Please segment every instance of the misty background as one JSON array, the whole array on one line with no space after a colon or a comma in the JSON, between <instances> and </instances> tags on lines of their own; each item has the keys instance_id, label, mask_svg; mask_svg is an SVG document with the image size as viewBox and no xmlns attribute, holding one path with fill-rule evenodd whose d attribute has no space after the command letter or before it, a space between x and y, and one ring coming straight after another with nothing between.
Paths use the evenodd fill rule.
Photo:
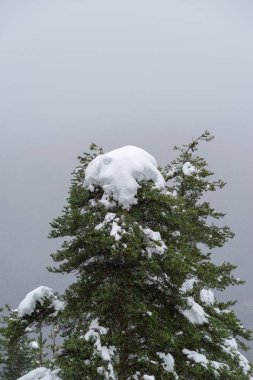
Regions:
<instances>
[{"instance_id":1,"label":"misty background","mask_svg":"<svg viewBox=\"0 0 253 380\"><path fill-rule=\"evenodd\" d=\"M236 1L232 0L119 1L43 0L0 0L0 180L0 305L8 303L15 309L27 292L40 285L47 285L61 292L71 277L47 273L46 266L53 264L50 255L61 243L47 239L50 229L49 222L60 214L66 200L72 172L78 162L76 157L88 149L91 142L101 145L107 151L126 145L136 145L153 154L161 165L170 162L175 156L172 146L190 142L207 129L216 137L212 143L201 145L200 154L204 156L217 177L225 180L228 184L223 190L212 195L213 206L227 213L224 221L236 234L235 238L223 248L213 252L215 262L230 261L237 265L236 276L247 281L245 285L228 289L222 297L238 300L235 310L246 327L253 329L253 275L252 236L253 205L252 201L253 73L253 4L251 0ZM253 360L253 355L250 351L247 356Z\"/></svg>"}]
</instances>

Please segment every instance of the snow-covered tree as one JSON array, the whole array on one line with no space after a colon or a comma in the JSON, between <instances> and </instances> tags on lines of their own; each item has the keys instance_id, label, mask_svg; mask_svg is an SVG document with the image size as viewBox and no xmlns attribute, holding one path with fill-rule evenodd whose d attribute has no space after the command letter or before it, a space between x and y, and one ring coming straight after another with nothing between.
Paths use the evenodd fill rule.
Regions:
<instances>
[{"instance_id":1,"label":"snow-covered tree","mask_svg":"<svg viewBox=\"0 0 253 380\"><path fill-rule=\"evenodd\" d=\"M128 146L105 154L93 144L90 153L80 157L80 164L74 172L67 205L60 216L52 222L51 238L65 238L61 248L51 256L57 265L49 269L54 272L75 274L77 280L69 286L64 295L65 309L59 314L58 321L64 343L58 361L61 370L60 375L63 380L99 379L116 380L217 379L250 379L251 365L238 349L245 347L240 338L250 339L250 333L243 327L232 309L233 302L219 302L213 293L214 289L223 290L228 286L241 283L231 273L236 267L227 262L216 266L211 260L211 251L224 245L233 235L227 226L222 227L214 221L225 215L213 209L204 197L206 192L224 187L224 182L209 179L213 173L208 170L205 160L196 155L198 143L212 139L207 131L202 136L179 149L179 158L163 169L158 169L155 159L140 148Z\"/></svg>"},{"instance_id":2,"label":"snow-covered tree","mask_svg":"<svg viewBox=\"0 0 253 380\"><path fill-rule=\"evenodd\" d=\"M0 378L6 380L15 380L19 379L30 380L44 379L41 375L45 375L45 380L58 380L57 369L53 370L55 366L55 357L58 351L57 335L58 331L58 325L57 320L59 312L63 309L64 304L59 298L57 293L54 293L52 289L45 286L41 286L29 292L21 302L16 310L12 310L9 306L0 310L2 314L0 317ZM51 331L47 334L46 330L43 338L43 331L46 326L51 326Z\"/></svg>"},{"instance_id":3,"label":"snow-covered tree","mask_svg":"<svg viewBox=\"0 0 253 380\"><path fill-rule=\"evenodd\" d=\"M32 346L33 341L26 329L26 326L18 316L16 311L12 311L8 305L6 308L2 310L2 314L0 318L0 378L6 380L15 380L28 371L36 366L36 356L34 348Z\"/></svg>"}]
</instances>

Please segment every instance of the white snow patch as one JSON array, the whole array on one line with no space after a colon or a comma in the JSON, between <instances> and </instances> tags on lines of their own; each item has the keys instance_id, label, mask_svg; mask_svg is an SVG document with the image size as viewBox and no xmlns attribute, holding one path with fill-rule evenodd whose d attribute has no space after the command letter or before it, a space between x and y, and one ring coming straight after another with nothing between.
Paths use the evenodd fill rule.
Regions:
<instances>
[{"instance_id":1,"label":"white snow patch","mask_svg":"<svg viewBox=\"0 0 253 380\"><path fill-rule=\"evenodd\" d=\"M176 230L177 231L173 231L172 234L173 237L179 237L181 235L180 231Z\"/></svg>"},{"instance_id":2,"label":"white snow patch","mask_svg":"<svg viewBox=\"0 0 253 380\"><path fill-rule=\"evenodd\" d=\"M218 362L216 361L208 360L205 355L199 353L195 351L189 350L185 348L181 351L187 356L188 359L193 361L198 364L202 365L203 367L207 368L208 364L212 366L214 369L215 374L218 375L217 371L215 371L225 367L228 368L227 364Z\"/></svg>"},{"instance_id":3,"label":"white snow patch","mask_svg":"<svg viewBox=\"0 0 253 380\"><path fill-rule=\"evenodd\" d=\"M161 352L156 352L156 353L163 362L162 364L164 369L169 372L173 372L174 370L174 364L175 364L173 356L169 353L166 354Z\"/></svg>"},{"instance_id":4,"label":"white snow patch","mask_svg":"<svg viewBox=\"0 0 253 380\"><path fill-rule=\"evenodd\" d=\"M54 295L54 297L52 301L52 305L54 308L56 312L58 312L64 310L65 306L65 303L64 302L60 300Z\"/></svg>"},{"instance_id":5,"label":"white snow patch","mask_svg":"<svg viewBox=\"0 0 253 380\"><path fill-rule=\"evenodd\" d=\"M147 181L152 180L156 188L163 188L165 185L165 180L157 168L157 163L153 156L138 147L132 146L126 146L98 156L90 162L86 169L84 185L87 189L90 186L101 186L107 196L111 196L116 201L124 208L127 209L138 202L135 197L140 186L138 182L145 180Z\"/></svg>"},{"instance_id":6,"label":"white snow patch","mask_svg":"<svg viewBox=\"0 0 253 380\"><path fill-rule=\"evenodd\" d=\"M58 370L51 371L51 370L44 367L40 367L31 371L18 379L16 380L59 380L61 379L57 376Z\"/></svg>"},{"instance_id":7,"label":"white snow patch","mask_svg":"<svg viewBox=\"0 0 253 380\"><path fill-rule=\"evenodd\" d=\"M180 312L192 323L197 324L204 324L202 323L208 322L207 315L201 306L197 303L195 301L193 298L194 297L187 297L187 303L190 308L188 309L184 309L180 308Z\"/></svg>"},{"instance_id":8,"label":"white snow patch","mask_svg":"<svg viewBox=\"0 0 253 380\"><path fill-rule=\"evenodd\" d=\"M217 370L221 369L225 367L225 368L229 369L228 365L224 363L222 363L215 361L212 360L210 361L209 362L213 368Z\"/></svg>"},{"instance_id":9,"label":"white snow patch","mask_svg":"<svg viewBox=\"0 0 253 380\"><path fill-rule=\"evenodd\" d=\"M105 368L101 366L99 367L97 367L97 372L99 375L103 375L105 371Z\"/></svg>"},{"instance_id":10,"label":"white snow patch","mask_svg":"<svg viewBox=\"0 0 253 380\"><path fill-rule=\"evenodd\" d=\"M126 232L120 225L118 225L119 218L116 218L116 214L114 213L108 212L110 213L107 213L104 219L104 221L96 226L95 227L96 230L100 230L104 228L107 225L111 223L112 225L110 233L110 235L114 237L116 241L120 240L121 239L121 235Z\"/></svg>"},{"instance_id":11,"label":"white snow patch","mask_svg":"<svg viewBox=\"0 0 253 380\"><path fill-rule=\"evenodd\" d=\"M139 380L140 375L141 375L139 371L138 371L132 376L132 379L135 380ZM131 377L129 378L127 379L129 380Z\"/></svg>"},{"instance_id":12,"label":"white snow patch","mask_svg":"<svg viewBox=\"0 0 253 380\"><path fill-rule=\"evenodd\" d=\"M207 305L213 305L215 301L215 297L213 291L212 291L209 289L202 289L200 292L200 297L201 301Z\"/></svg>"},{"instance_id":13,"label":"white snow patch","mask_svg":"<svg viewBox=\"0 0 253 380\"><path fill-rule=\"evenodd\" d=\"M155 377L151 375L144 375L143 380L155 380Z\"/></svg>"},{"instance_id":14,"label":"white snow patch","mask_svg":"<svg viewBox=\"0 0 253 380\"><path fill-rule=\"evenodd\" d=\"M143 229L143 231L151 240L156 241L161 241L161 236L159 232L156 232L150 229L151 228L145 228L147 229Z\"/></svg>"},{"instance_id":15,"label":"white snow patch","mask_svg":"<svg viewBox=\"0 0 253 380\"><path fill-rule=\"evenodd\" d=\"M199 281L198 280L196 277L191 277L193 278L186 279L182 285L180 289L181 292L184 293L188 292L192 290L195 283Z\"/></svg>"},{"instance_id":16,"label":"white snow patch","mask_svg":"<svg viewBox=\"0 0 253 380\"><path fill-rule=\"evenodd\" d=\"M110 196L105 193L104 193L102 197L99 201L99 203L103 204L107 209L110 209L116 206L116 202L114 200L110 199Z\"/></svg>"},{"instance_id":17,"label":"white snow patch","mask_svg":"<svg viewBox=\"0 0 253 380\"><path fill-rule=\"evenodd\" d=\"M104 327L99 325L98 318L95 318L90 324L88 332L85 334L84 339L87 341L91 339L95 340L94 341L94 345L96 349L96 353L105 361L107 362L107 367L108 371L104 370L104 375L106 380L116 380L116 378L113 367L111 362L113 357L116 350L117 349L113 346L108 347L104 346L102 346L101 339L100 335L104 335L107 333L108 329Z\"/></svg>"},{"instance_id":18,"label":"white snow patch","mask_svg":"<svg viewBox=\"0 0 253 380\"><path fill-rule=\"evenodd\" d=\"M90 201L89 199L89 203L91 207L95 207L97 205L97 201L95 199L91 199ZM82 212L83 214L83 211Z\"/></svg>"},{"instance_id":19,"label":"white snow patch","mask_svg":"<svg viewBox=\"0 0 253 380\"><path fill-rule=\"evenodd\" d=\"M114 218L115 220L116 215L115 213L109 212L105 215L104 222L105 223L111 222Z\"/></svg>"},{"instance_id":20,"label":"white snow patch","mask_svg":"<svg viewBox=\"0 0 253 380\"><path fill-rule=\"evenodd\" d=\"M118 225L117 222L113 221L112 225L112 229L111 230L110 235L114 237L116 241L120 240L121 239L121 235L123 231L121 227L121 226Z\"/></svg>"},{"instance_id":21,"label":"white snow patch","mask_svg":"<svg viewBox=\"0 0 253 380\"><path fill-rule=\"evenodd\" d=\"M183 165L182 169L184 174L184 175L189 176L190 176L198 171L196 169L190 162L185 162Z\"/></svg>"},{"instance_id":22,"label":"white snow patch","mask_svg":"<svg viewBox=\"0 0 253 380\"><path fill-rule=\"evenodd\" d=\"M207 367L208 361L205 355L201 354L197 353L199 352L189 350L187 349L183 349L182 352L186 355L188 359L200 364L206 367Z\"/></svg>"},{"instance_id":23,"label":"white snow patch","mask_svg":"<svg viewBox=\"0 0 253 380\"><path fill-rule=\"evenodd\" d=\"M247 375L251 369L250 366L249 362L245 356L241 354L238 350L239 348L237 343L235 339L233 338L229 338L231 339L224 339L224 345L221 346L224 352L228 353L232 358L238 357L239 361L239 365L242 369L245 375Z\"/></svg>"},{"instance_id":24,"label":"white snow patch","mask_svg":"<svg viewBox=\"0 0 253 380\"><path fill-rule=\"evenodd\" d=\"M180 167L179 165L173 165L175 166L171 166L169 170L168 170L166 174L167 174L168 177L173 177L178 171Z\"/></svg>"},{"instance_id":25,"label":"white snow patch","mask_svg":"<svg viewBox=\"0 0 253 380\"><path fill-rule=\"evenodd\" d=\"M171 281L170 280L169 276L165 273L164 272L162 276L158 276L148 275L147 278L146 283L149 285L155 285L159 288L158 289L167 291L167 283Z\"/></svg>"},{"instance_id":26,"label":"white snow patch","mask_svg":"<svg viewBox=\"0 0 253 380\"><path fill-rule=\"evenodd\" d=\"M50 297L52 301L52 305L56 311L59 311L64 309L64 304L62 301L58 300L56 296L54 294L52 289L46 286L40 286L28 293L25 297L21 302L17 308L18 316L22 318L26 315L31 315L34 311L36 307L37 302L43 305L45 299L50 299Z\"/></svg>"},{"instance_id":27,"label":"white snow patch","mask_svg":"<svg viewBox=\"0 0 253 380\"><path fill-rule=\"evenodd\" d=\"M95 227L96 230L99 230L106 226L106 224L110 222L114 219L115 219L116 215L115 213L108 212L105 216L104 221L96 226Z\"/></svg>"},{"instance_id":28,"label":"white snow patch","mask_svg":"<svg viewBox=\"0 0 253 380\"><path fill-rule=\"evenodd\" d=\"M36 350L40 347L39 346L38 342L34 341L32 341L29 343L29 347L32 349Z\"/></svg>"},{"instance_id":29,"label":"white snow patch","mask_svg":"<svg viewBox=\"0 0 253 380\"><path fill-rule=\"evenodd\" d=\"M150 228L146 228L144 229L141 227L142 230L147 237L148 239L152 241L152 246L148 246L146 249L147 253L149 258L151 258L153 253L162 254L166 251L167 247L165 243L163 241L159 232L151 230ZM158 244L155 243L158 242Z\"/></svg>"},{"instance_id":30,"label":"white snow patch","mask_svg":"<svg viewBox=\"0 0 253 380\"><path fill-rule=\"evenodd\" d=\"M231 339L224 339L224 341L225 347L229 350L226 352L231 353L231 351L237 351L238 349L238 345L235 339L233 338L229 338Z\"/></svg>"}]
</instances>

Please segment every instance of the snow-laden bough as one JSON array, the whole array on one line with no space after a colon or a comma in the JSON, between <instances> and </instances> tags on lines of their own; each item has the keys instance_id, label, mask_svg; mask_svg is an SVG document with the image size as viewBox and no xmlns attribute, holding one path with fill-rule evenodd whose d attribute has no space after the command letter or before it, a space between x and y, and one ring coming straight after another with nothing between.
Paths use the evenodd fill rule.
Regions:
<instances>
[{"instance_id":1,"label":"snow-laden bough","mask_svg":"<svg viewBox=\"0 0 253 380\"><path fill-rule=\"evenodd\" d=\"M62 380L58 377L57 373L58 375L59 370L55 370L51 371L50 369L44 367L40 367L31 371L25 375L17 379L18 380Z\"/></svg>"},{"instance_id":2,"label":"snow-laden bough","mask_svg":"<svg viewBox=\"0 0 253 380\"><path fill-rule=\"evenodd\" d=\"M26 315L31 315L34 311L38 302L41 306L47 298L51 300L51 305L54 309L57 312L64 309L64 303L57 298L52 289L46 286L39 286L33 290L28 293L25 297L20 303L17 309L18 316L21 318L25 316Z\"/></svg>"}]
</instances>

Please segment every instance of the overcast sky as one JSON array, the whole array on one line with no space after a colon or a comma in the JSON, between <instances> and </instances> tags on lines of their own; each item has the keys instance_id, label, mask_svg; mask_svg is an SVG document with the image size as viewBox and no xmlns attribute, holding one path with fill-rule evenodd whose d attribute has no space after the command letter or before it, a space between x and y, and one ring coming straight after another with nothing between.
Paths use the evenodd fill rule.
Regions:
<instances>
[{"instance_id":1,"label":"overcast sky","mask_svg":"<svg viewBox=\"0 0 253 380\"><path fill-rule=\"evenodd\" d=\"M237 312L246 326L253 329L253 270L252 237L253 204L252 200L253 72L253 2L249 0L195 0L156 1L142 0L115 1L53 0L0 0L0 165L1 169L0 208L1 212L0 227L0 304L9 303L15 308L27 292L40 285L49 285L60 291L68 280L64 277L48 273L45 268L52 263L49 255L60 243L48 240L49 222L60 213L64 205L70 183L70 174L77 164L77 156L86 150L93 141L103 146L106 151L129 144L136 145L150 151L162 165L174 157L173 146L189 142L207 129L217 138L211 143L203 146L201 150L214 172L228 183L227 187L213 197L214 206L228 213L225 220L236 234L235 239L214 254L216 261L228 260L238 265L236 275L247 281L246 285L228 290L227 298L238 299Z\"/></svg>"}]
</instances>

